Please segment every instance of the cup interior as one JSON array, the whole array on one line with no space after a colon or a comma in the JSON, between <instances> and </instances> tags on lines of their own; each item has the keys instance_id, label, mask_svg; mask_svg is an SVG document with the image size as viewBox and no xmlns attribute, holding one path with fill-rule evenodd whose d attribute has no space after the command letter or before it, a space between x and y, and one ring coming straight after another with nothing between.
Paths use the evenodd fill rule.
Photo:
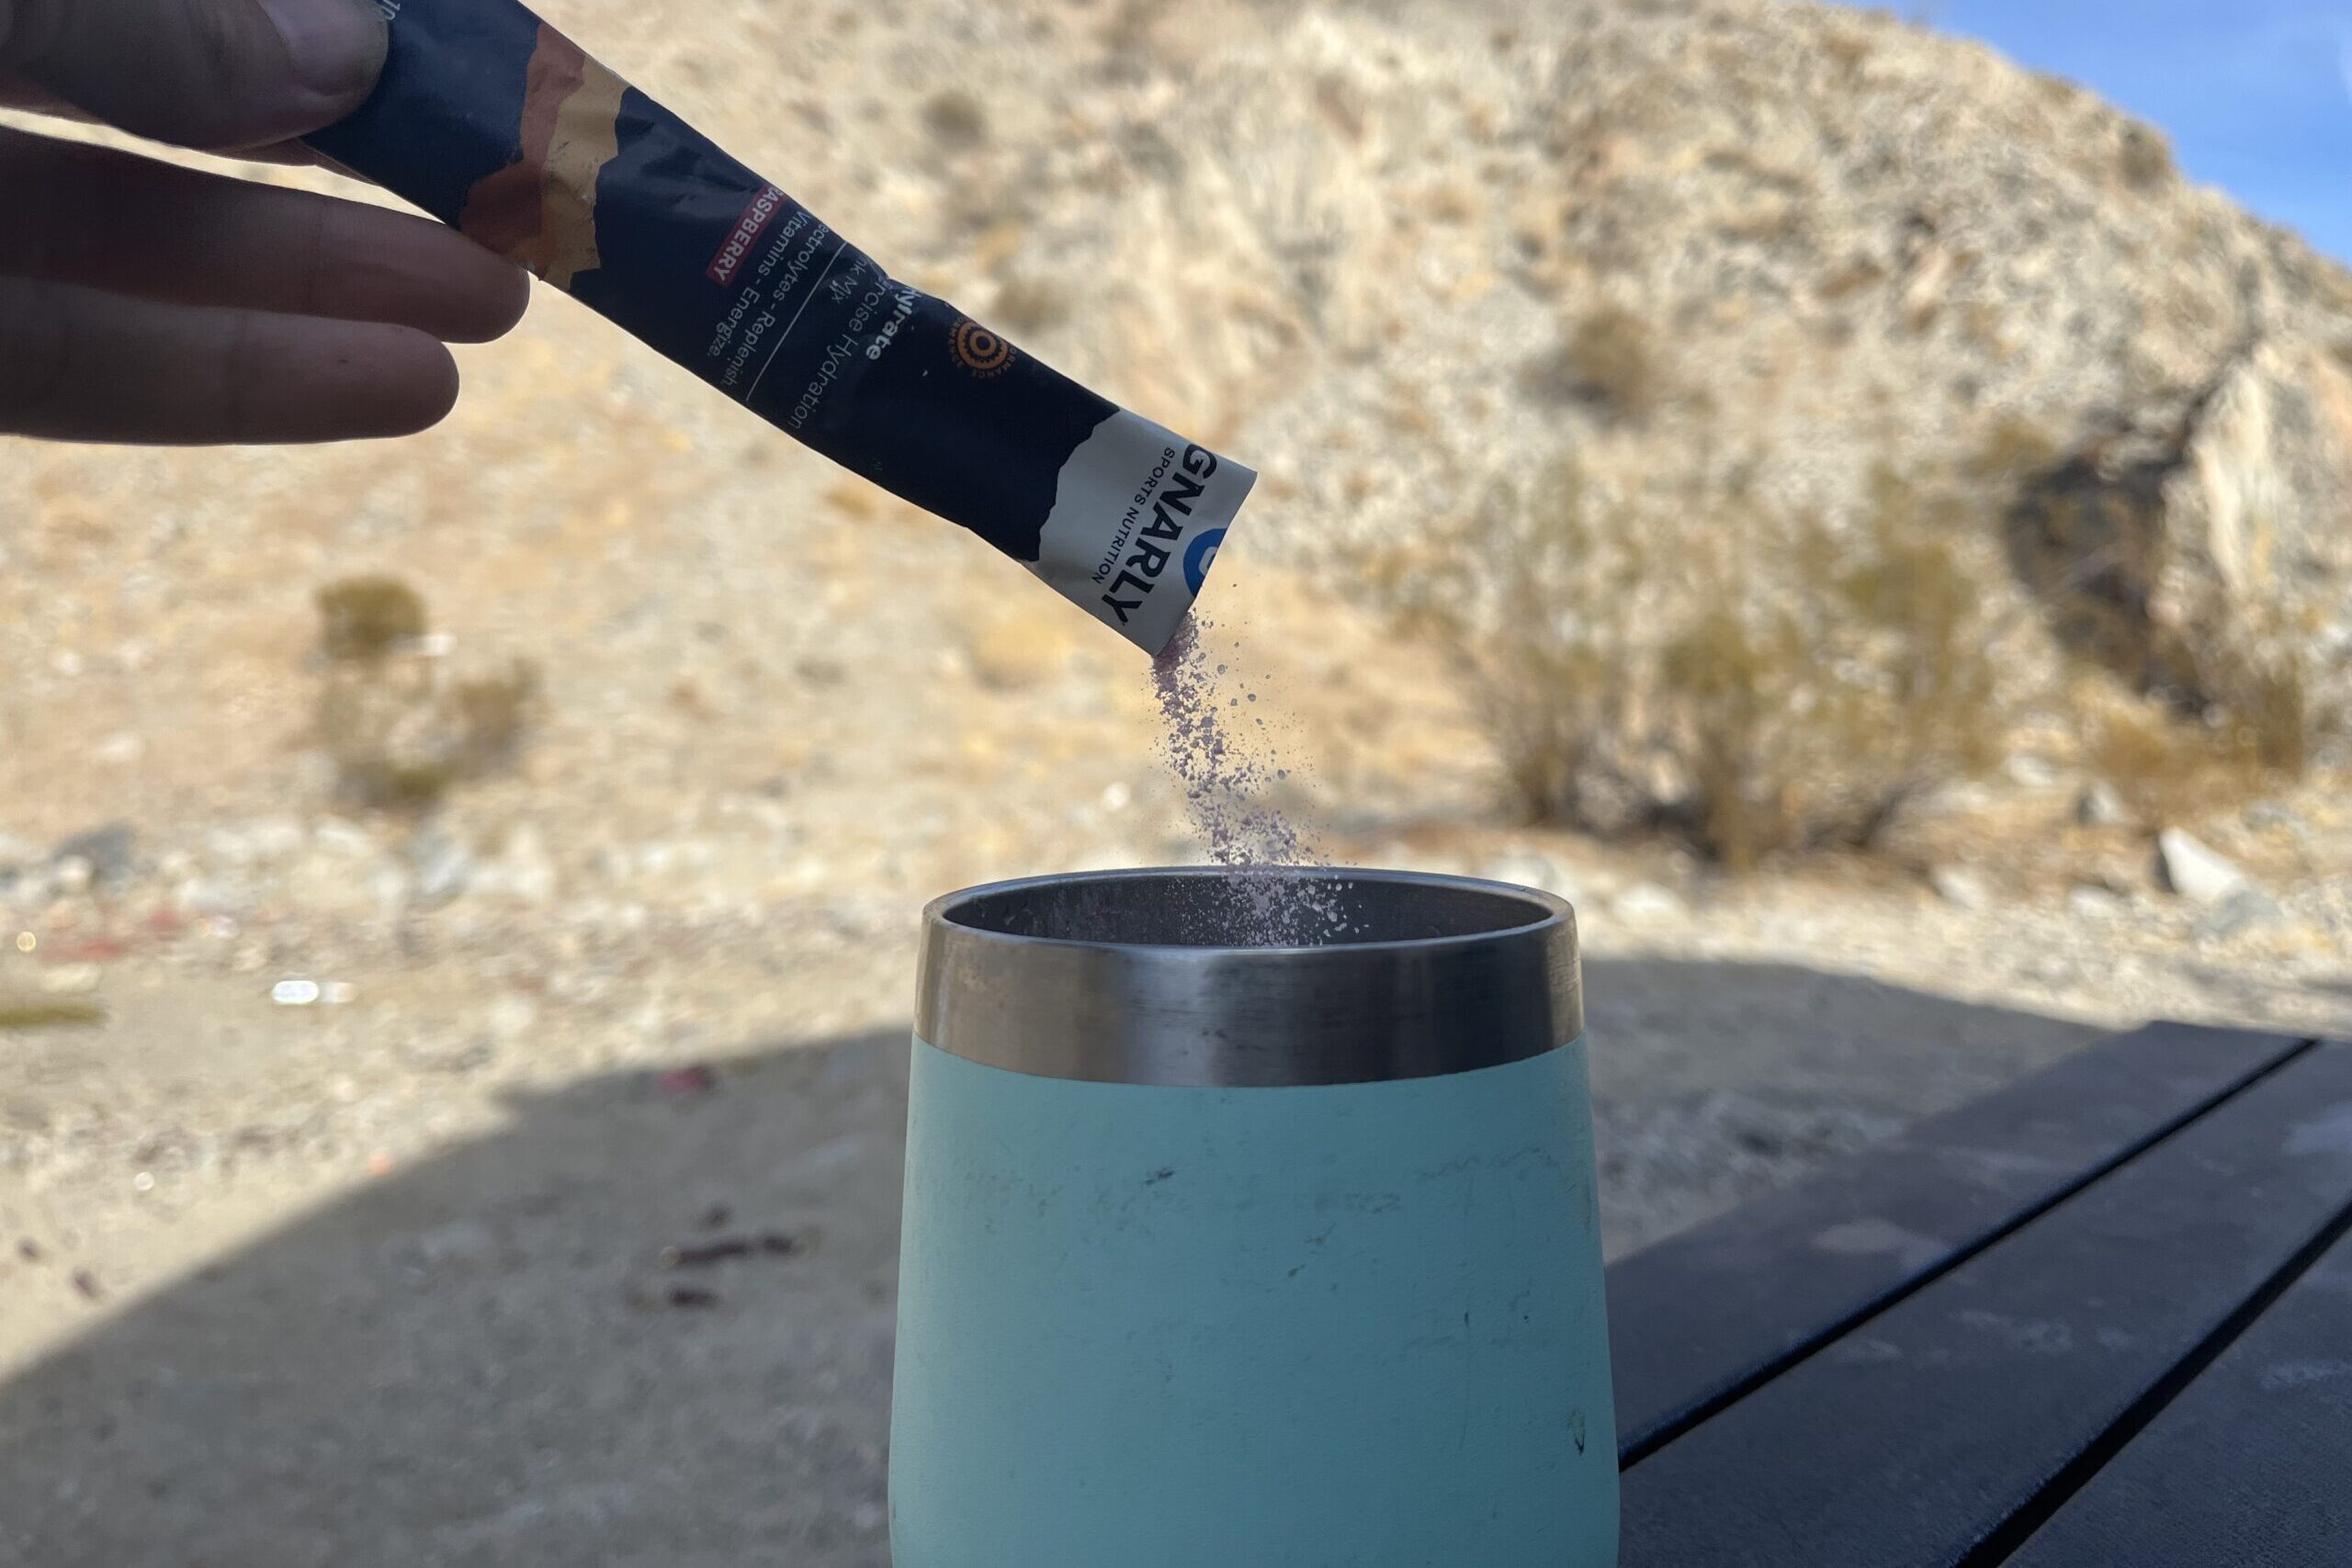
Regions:
<instances>
[{"instance_id":1,"label":"cup interior","mask_svg":"<svg viewBox=\"0 0 2352 1568\"><path fill-rule=\"evenodd\" d=\"M1525 930L1558 917L1558 907L1541 895L1489 885L1322 868L1253 868L1128 872L1012 885L971 894L944 912L945 920L967 929L1030 940L1140 948L1361 947L1480 937Z\"/></svg>"}]
</instances>

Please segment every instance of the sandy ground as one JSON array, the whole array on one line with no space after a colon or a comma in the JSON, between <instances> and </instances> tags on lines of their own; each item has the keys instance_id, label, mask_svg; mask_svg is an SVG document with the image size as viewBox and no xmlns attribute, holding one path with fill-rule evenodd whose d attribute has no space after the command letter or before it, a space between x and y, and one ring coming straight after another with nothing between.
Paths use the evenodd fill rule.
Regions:
<instances>
[{"instance_id":1,"label":"sandy ground","mask_svg":"<svg viewBox=\"0 0 2352 1568\"><path fill-rule=\"evenodd\" d=\"M16 1132L0 1196L0 1560L55 1565L806 1564L842 1568L887 1562L884 1488L904 1075L905 926L853 937L816 925L641 942L631 994L708 997L699 1029L647 1032L617 1060L590 1066L564 1007L484 1023L469 1049L420 1051L454 987L452 960L417 962L397 987L390 1023L269 1006L253 979L132 962L107 981L118 1010L105 1030L16 1035L6 1106ZM2140 1011L2340 1021L2352 991L2183 968L2151 994L2113 946L2069 944L2027 915L2004 918L2025 940L1970 952L1996 926L1911 902L1907 931L1784 891L1741 893L1657 927L1600 914L1588 968L1607 1235L1619 1252L2068 1052ZM797 997L850 997L876 1021L809 1036L790 1025ZM1838 973L1770 954L1818 944L1825 918L1849 935ZM752 1253L695 1267L692 1248L741 1237Z\"/></svg>"}]
</instances>

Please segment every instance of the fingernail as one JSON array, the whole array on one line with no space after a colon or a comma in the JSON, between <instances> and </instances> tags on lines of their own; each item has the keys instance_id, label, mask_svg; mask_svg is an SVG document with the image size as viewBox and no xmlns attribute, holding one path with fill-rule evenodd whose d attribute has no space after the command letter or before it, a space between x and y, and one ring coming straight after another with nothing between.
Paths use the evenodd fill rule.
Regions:
<instances>
[{"instance_id":1,"label":"fingernail","mask_svg":"<svg viewBox=\"0 0 2352 1568\"><path fill-rule=\"evenodd\" d=\"M310 90L327 96L358 98L371 89L384 63L388 44L387 23L372 0L258 0L261 7L281 35L294 76Z\"/></svg>"}]
</instances>

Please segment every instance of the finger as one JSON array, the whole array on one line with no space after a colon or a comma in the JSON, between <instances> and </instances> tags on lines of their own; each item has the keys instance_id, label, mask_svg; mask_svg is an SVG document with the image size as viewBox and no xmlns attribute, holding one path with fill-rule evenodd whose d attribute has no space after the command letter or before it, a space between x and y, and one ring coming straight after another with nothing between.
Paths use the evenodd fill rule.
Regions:
<instances>
[{"instance_id":1,"label":"finger","mask_svg":"<svg viewBox=\"0 0 2352 1568\"><path fill-rule=\"evenodd\" d=\"M484 342L511 329L527 303L529 281L525 273L436 222L379 208L170 165L131 154L0 130L0 189L10 192L17 220L0 229L0 274L42 278L180 303L245 306L281 313L400 323L449 341Z\"/></svg>"},{"instance_id":2,"label":"finger","mask_svg":"<svg viewBox=\"0 0 2352 1568\"><path fill-rule=\"evenodd\" d=\"M297 141L236 149L231 155L240 161L274 165L298 167L326 167L326 161L303 142Z\"/></svg>"},{"instance_id":3,"label":"finger","mask_svg":"<svg viewBox=\"0 0 2352 1568\"><path fill-rule=\"evenodd\" d=\"M28 111L53 118L85 123L95 123L95 117L37 85L24 79L0 76L0 108Z\"/></svg>"},{"instance_id":4,"label":"finger","mask_svg":"<svg viewBox=\"0 0 2352 1568\"><path fill-rule=\"evenodd\" d=\"M0 78L0 108L26 111L76 124L97 124L96 117L26 81ZM278 165L331 167L348 176L349 172L325 159L301 141L292 141L235 150L232 155L239 160Z\"/></svg>"},{"instance_id":5,"label":"finger","mask_svg":"<svg viewBox=\"0 0 2352 1568\"><path fill-rule=\"evenodd\" d=\"M290 140L345 118L365 99L381 69L387 48L386 24L369 0L0 0L0 75L20 77L125 130L191 147L227 151Z\"/></svg>"},{"instance_id":6,"label":"finger","mask_svg":"<svg viewBox=\"0 0 2352 1568\"><path fill-rule=\"evenodd\" d=\"M401 326L328 321L223 308L164 304L39 281L0 278L0 432L58 439L183 445L313 442L412 434L437 423L454 403L458 374L446 347L425 333Z\"/></svg>"}]
</instances>

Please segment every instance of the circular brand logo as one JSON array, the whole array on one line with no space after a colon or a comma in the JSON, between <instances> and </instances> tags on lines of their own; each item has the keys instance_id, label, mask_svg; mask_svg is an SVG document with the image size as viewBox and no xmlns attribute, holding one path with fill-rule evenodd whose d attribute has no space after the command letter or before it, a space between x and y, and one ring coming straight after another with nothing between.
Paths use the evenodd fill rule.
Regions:
<instances>
[{"instance_id":1,"label":"circular brand logo","mask_svg":"<svg viewBox=\"0 0 2352 1568\"><path fill-rule=\"evenodd\" d=\"M1227 533L1227 529L1219 528L1204 533L1194 539L1187 550L1184 561L1184 569L1189 590L1195 595L1200 592Z\"/></svg>"},{"instance_id":2,"label":"circular brand logo","mask_svg":"<svg viewBox=\"0 0 2352 1568\"><path fill-rule=\"evenodd\" d=\"M968 319L958 321L952 336L951 346L956 359L976 376L986 378L1001 373L1013 360L1015 352L1011 344L993 332Z\"/></svg>"}]
</instances>

